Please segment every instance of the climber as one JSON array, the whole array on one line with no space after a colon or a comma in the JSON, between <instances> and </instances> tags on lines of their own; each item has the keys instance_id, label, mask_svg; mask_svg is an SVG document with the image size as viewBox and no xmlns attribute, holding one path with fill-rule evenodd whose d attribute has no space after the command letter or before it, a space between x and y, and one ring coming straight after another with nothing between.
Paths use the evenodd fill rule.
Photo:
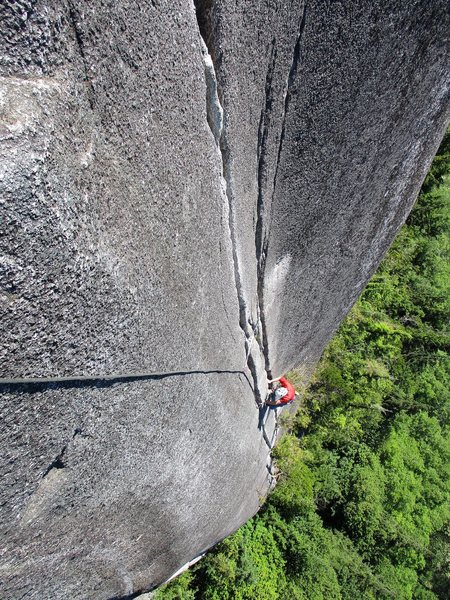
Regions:
<instances>
[{"instance_id":1,"label":"climber","mask_svg":"<svg viewBox=\"0 0 450 600\"><path fill-rule=\"evenodd\" d=\"M295 390L294 386L290 383L289 383L285 377L280 377L272 380L268 380L268 384L269 383L279 382L280 385L275 389L272 395L274 400L270 400L270 394L266 401L266 405L273 406L282 406L286 405L290 403L294 400L295 396L299 395Z\"/></svg>"}]
</instances>

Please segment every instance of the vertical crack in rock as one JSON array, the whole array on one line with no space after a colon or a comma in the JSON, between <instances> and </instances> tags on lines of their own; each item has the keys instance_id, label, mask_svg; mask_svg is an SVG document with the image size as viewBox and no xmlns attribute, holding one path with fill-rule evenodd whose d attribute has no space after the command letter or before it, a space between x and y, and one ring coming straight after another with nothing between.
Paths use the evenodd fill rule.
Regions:
<instances>
[{"instance_id":1,"label":"vertical crack in rock","mask_svg":"<svg viewBox=\"0 0 450 600\"><path fill-rule=\"evenodd\" d=\"M215 71L212 59L205 42L200 34L200 40L205 70L205 76L207 95L206 101L207 115L207 121L216 142L216 144L220 153L220 144L223 128L223 109L219 100L217 82Z\"/></svg>"},{"instance_id":2,"label":"vertical crack in rock","mask_svg":"<svg viewBox=\"0 0 450 600\"><path fill-rule=\"evenodd\" d=\"M275 192L281 155L285 136L286 119L291 98L293 84L296 77L300 57L301 43L304 31L307 8L305 3L303 11L298 35L294 49L293 58L290 69L286 88L285 101L283 116L281 133L279 145L276 165L273 186L272 201Z\"/></svg>"},{"instance_id":3,"label":"vertical crack in rock","mask_svg":"<svg viewBox=\"0 0 450 600\"><path fill-rule=\"evenodd\" d=\"M265 85L265 104L261 111L258 135L257 158L258 162L257 181L258 186L257 209L257 222L255 232L255 244L257 267L257 289L258 311L258 321L260 325L260 347L264 357L266 371L271 379L271 372L269 362L265 318L263 306L263 288L266 252L267 248L267 240L264 236L264 218L265 212L264 199L264 190L267 179L267 141L271 119L273 100L273 88L272 83L277 54L276 41L273 37L272 44L271 54L267 71Z\"/></svg>"},{"instance_id":4,"label":"vertical crack in rock","mask_svg":"<svg viewBox=\"0 0 450 600\"><path fill-rule=\"evenodd\" d=\"M199 31L199 35L205 71L207 121L216 142L218 152L221 158L222 168L222 176L221 187L228 211L228 219L235 280L240 315L239 324L245 335L245 349L247 365L253 378L255 399L259 407L263 405L266 393L266 384L261 379L258 373L258 358L254 356L255 347L259 353L259 343L253 344L256 337L245 298L242 280L236 235L236 220L229 162L229 150L224 131L224 111L219 97L220 93L211 51L212 32L210 24L211 12L211 0L194 0L194 4Z\"/></svg>"},{"instance_id":5,"label":"vertical crack in rock","mask_svg":"<svg viewBox=\"0 0 450 600\"><path fill-rule=\"evenodd\" d=\"M87 89L87 98L91 109L94 108L95 91L89 74L88 65L84 48L83 35L79 25L77 14L72 2L69 2L69 14L70 20L74 33L76 42L79 50L83 65L84 75L84 79Z\"/></svg>"},{"instance_id":6,"label":"vertical crack in rock","mask_svg":"<svg viewBox=\"0 0 450 600\"><path fill-rule=\"evenodd\" d=\"M265 361L265 367L270 379L273 375L270 366L267 330L264 303L264 280L267 254L269 239L267 233L270 229L271 216L282 150L285 136L286 120L294 82L296 77L300 55L301 43L304 31L306 16L306 2L305 2L300 23L299 32L294 48L293 57L287 81L281 131L270 202L266 203L264 191L267 187L267 141L270 125L273 101L273 88L272 83L277 54L275 38L272 42L272 49L266 76L265 91L265 104L262 110L261 115L258 136L258 171L257 175L258 183L257 220L255 235L255 242L257 266L258 317L261 329L262 342L261 347Z\"/></svg>"}]
</instances>

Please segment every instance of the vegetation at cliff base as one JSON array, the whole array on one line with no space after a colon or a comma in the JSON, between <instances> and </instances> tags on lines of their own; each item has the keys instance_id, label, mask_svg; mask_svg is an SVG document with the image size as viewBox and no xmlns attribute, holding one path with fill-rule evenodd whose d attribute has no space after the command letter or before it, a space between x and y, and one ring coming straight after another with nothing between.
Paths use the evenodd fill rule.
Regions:
<instances>
[{"instance_id":1,"label":"vegetation at cliff base","mask_svg":"<svg viewBox=\"0 0 450 600\"><path fill-rule=\"evenodd\" d=\"M447 132L412 213L383 262L325 352L291 428L273 452L282 477L260 513L215 548L200 563L157 592L154 600L277 600L369 600L381 598L429 600L449 598L450 514L449 510L450 450L449 439L450 375L450 136Z\"/></svg>"}]
</instances>

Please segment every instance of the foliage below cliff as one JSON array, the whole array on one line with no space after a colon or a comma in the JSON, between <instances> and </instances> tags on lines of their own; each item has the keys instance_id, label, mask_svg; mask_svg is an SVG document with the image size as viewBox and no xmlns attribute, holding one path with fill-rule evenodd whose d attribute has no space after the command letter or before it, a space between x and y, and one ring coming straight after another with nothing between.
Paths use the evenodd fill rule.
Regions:
<instances>
[{"instance_id":1,"label":"foliage below cliff","mask_svg":"<svg viewBox=\"0 0 450 600\"><path fill-rule=\"evenodd\" d=\"M324 354L313 381L292 426L292 434L284 436L275 453L282 478L261 513L228 538L195 567L157 592L155 599L254 600L296 599L300 600L363 599L385 598L430 600L449 597L448 563L449 535L449 491L450 327L450 137L447 133L425 182L416 206L379 269Z\"/></svg>"}]
</instances>

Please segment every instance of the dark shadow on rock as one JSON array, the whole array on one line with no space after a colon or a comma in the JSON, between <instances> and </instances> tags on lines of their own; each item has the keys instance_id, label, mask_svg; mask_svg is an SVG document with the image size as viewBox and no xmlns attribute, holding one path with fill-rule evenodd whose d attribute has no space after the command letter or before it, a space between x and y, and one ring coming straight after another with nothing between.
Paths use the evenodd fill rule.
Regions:
<instances>
[{"instance_id":1,"label":"dark shadow on rock","mask_svg":"<svg viewBox=\"0 0 450 600\"><path fill-rule=\"evenodd\" d=\"M259 410L259 415L258 428L261 432L265 442L270 450L272 449L275 441L277 430L277 426L275 425L274 432L272 436L272 440L270 440L266 430L266 424L270 414L271 409L275 409L278 407L274 406L263 405Z\"/></svg>"},{"instance_id":2,"label":"dark shadow on rock","mask_svg":"<svg viewBox=\"0 0 450 600\"><path fill-rule=\"evenodd\" d=\"M244 371L236 370L218 370L211 370L172 371L170 372L133 374L128 375L94 376L65 377L26 379L11 379L0 381L0 392L19 393L32 393L46 390L94 387L101 389L110 387L117 384L122 384L130 382L152 380L160 380L169 377L175 377L191 375L232 374L243 375L253 391L253 386L247 375Z\"/></svg>"},{"instance_id":3,"label":"dark shadow on rock","mask_svg":"<svg viewBox=\"0 0 450 600\"><path fill-rule=\"evenodd\" d=\"M265 418L269 408L267 405L264 405L259 408L259 414L258 429L262 430L264 427L265 422Z\"/></svg>"}]
</instances>

